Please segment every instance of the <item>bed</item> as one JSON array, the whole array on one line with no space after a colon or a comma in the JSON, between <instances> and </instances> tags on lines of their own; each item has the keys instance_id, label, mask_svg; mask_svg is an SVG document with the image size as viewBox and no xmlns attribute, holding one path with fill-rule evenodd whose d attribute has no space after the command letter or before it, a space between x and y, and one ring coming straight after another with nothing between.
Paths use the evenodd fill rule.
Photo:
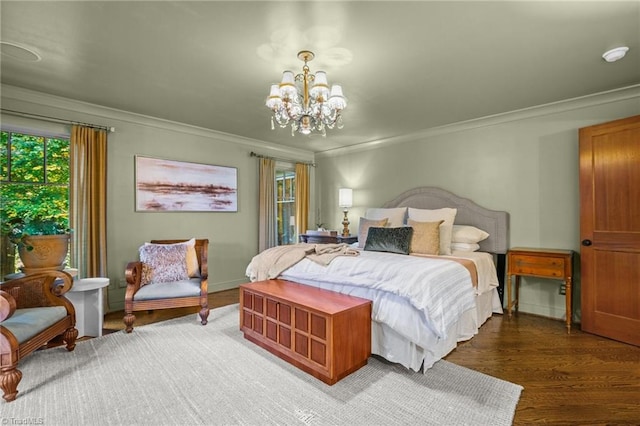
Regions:
<instances>
[{"instance_id":1,"label":"bed","mask_svg":"<svg viewBox=\"0 0 640 426\"><path fill-rule=\"evenodd\" d=\"M372 215L386 215L390 212L407 212L402 219L398 216L393 223L385 223L386 227L400 231L399 220L405 225L419 214L442 209L456 209L454 225L468 225L487 232L489 236L478 242L479 251L452 251L436 256L417 254L409 255L370 250L371 244L364 250L362 240L357 255L332 256L331 262L318 262L302 256L274 274L282 279L373 300L372 323L372 353L416 371L425 371L455 348L458 342L472 338L483 323L495 313L502 313L502 291L504 284L504 260L508 243L508 213L490 210L450 192L435 187L421 187L404 192L378 209L370 209ZM247 268L247 276L254 280L258 254ZM371 217L372 222L380 218Z\"/></svg>"}]
</instances>

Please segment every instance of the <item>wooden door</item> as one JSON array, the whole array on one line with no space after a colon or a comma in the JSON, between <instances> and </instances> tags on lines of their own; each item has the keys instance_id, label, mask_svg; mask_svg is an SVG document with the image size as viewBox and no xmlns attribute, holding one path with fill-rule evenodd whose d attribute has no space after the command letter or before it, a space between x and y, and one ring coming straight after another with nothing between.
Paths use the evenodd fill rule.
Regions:
<instances>
[{"instance_id":1,"label":"wooden door","mask_svg":"<svg viewBox=\"0 0 640 426\"><path fill-rule=\"evenodd\" d=\"M640 346L640 115L628 118L580 129L580 164L581 264L582 330L620 341Z\"/></svg>"}]
</instances>

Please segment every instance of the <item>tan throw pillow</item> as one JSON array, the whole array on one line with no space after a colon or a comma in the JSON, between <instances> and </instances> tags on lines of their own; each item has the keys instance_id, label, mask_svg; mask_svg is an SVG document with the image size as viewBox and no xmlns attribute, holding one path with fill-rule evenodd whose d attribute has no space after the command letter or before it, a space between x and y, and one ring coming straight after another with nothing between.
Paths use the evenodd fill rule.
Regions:
<instances>
[{"instance_id":1,"label":"tan throw pillow","mask_svg":"<svg viewBox=\"0 0 640 426\"><path fill-rule=\"evenodd\" d=\"M439 254L444 255L450 255L451 253L452 230L455 219L458 210L454 208L426 209L408 208L408 218L418 221L425 222L444 220L444 221L440 226L440 247Z\"/></svg>"},{"instance_id":2,"label":"tan throw pillow","mask_svg":"<svg viewBox=\"0 0 640 426\"><path fill-rule=\"evenodd\" d=\"M387 218L375 220L368 219L361 217L359 222L358 241L358 247L362 249L365 245L368 233L369 227L385 227L387 223L388 219Z\"/></svg>"},{"instance_id":3,"label":"tan throw pillow","mask_svg":"<svg viewBox=\"0 0 640 426\"><path fill-rule=\"evenodd\" d=\"M440 245L440 225L445 221L443 220L432 222L421 222L410 219L408 219L408 226L413 227L413 237L412 235L410 252L414 253L432 255L439 255Z\"/></svg>"}]
</instances>

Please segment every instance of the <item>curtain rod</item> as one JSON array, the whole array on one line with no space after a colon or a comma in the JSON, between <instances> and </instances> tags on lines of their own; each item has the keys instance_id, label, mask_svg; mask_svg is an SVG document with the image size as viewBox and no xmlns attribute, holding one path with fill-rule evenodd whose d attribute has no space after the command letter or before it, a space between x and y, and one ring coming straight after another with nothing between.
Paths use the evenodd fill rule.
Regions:
<instances>
[{"instance_id":1,"label":"curtain rod","mask_svg":"<svg viewBox=\"0 0 640 426\"><path fill-rule=\"evenodd\" d=\"M21 116L27 118L33 118L53 122L66 124L79 125L92 128L105 130L110 133L115 132L115 127L106 126L80 122L53 117L35 114L18 111L2 108L0 108L1 112L11 115Z\"/></svg>"},{"instance_id":2,"label":"curtain rod","mask_svg":"<svg viewBox=\"0 0 640 426\"><path fill-rule=\"evenodd\" d=\"M252 151L250 154L251 157L263 158L276 160L280 161L291 162L299 163L309 165L316 168L316 164L313 162L300 161L289 159L280 158L267 156L259 154L256 153Z\"/></svg>"}]
</instances>

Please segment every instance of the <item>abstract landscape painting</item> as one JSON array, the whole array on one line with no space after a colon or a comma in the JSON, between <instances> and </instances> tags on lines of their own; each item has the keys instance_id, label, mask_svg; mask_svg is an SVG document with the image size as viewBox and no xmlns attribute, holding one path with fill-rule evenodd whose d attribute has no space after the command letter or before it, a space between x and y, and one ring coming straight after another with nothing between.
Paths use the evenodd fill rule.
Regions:
<instances>
[{"instance_id":1,"label":"abstract landscape painting","mask_svg":"<svg viewBox=\"0 0 640 426\"><path fill-rule=\"evenodd\" d=\"M136 189L136 211L158 212L181 211L208 211L237 212L237 168L186 162L158 159L136 156L135 161Z\"/></svg>"}]
</instances>

